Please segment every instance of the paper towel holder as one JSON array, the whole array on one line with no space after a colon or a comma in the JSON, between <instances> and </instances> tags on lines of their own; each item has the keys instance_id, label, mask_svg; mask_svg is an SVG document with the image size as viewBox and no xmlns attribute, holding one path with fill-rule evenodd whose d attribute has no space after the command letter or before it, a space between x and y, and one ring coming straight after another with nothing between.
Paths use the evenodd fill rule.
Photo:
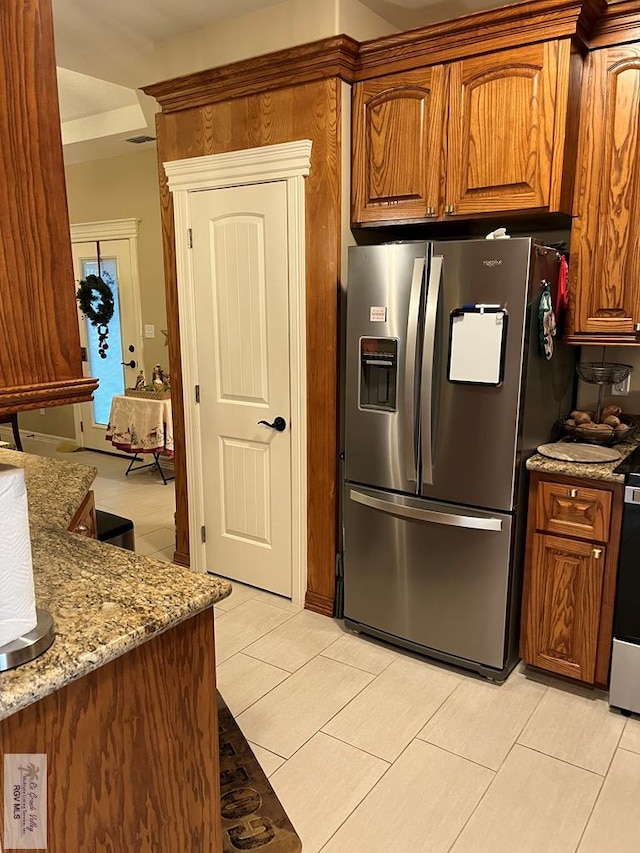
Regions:
<instances>
[{"instance_id":1,"label":"paper towel holder","mask_svg":"<svg viewBox=\"0 0 640 853\"><path fill-rule=\"evenodd\" d=\"M37 624L33 629L15 640L0 647L0 672L14 668L35 659L50 647L55 637L55 629L53 619L50 613L46 610L37 608Z\"/></svg>"}]
</instances>

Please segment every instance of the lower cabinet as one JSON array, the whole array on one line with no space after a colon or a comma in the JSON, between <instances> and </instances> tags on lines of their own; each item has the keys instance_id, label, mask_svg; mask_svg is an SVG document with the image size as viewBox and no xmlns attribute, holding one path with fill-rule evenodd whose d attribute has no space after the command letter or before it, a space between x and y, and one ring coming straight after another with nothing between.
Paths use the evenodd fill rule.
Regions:
<instances>
[{"instance_id":1,"label":"lower cabinet","mask_svg":"<svg viewBox=\"0 0 640 853\"><path fill-rule=\"evenodd\" d=\"M622 485L604 483L596 488L594 482L563 477L552 478L533 473L530 490L521 634L521 656L526 663L585 683L606 687L608 682L613 611L622 504Z\"/></svg>"}]
</instances>

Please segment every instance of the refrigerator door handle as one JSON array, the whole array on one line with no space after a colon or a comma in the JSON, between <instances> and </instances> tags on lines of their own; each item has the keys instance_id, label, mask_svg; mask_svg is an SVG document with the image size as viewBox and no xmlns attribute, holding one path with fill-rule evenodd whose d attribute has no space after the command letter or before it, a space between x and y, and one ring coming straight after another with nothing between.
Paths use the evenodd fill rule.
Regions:
<instances>
[{"instance_id":1,"label":"refrigerator door handle","mask_svg":"<svg viewBox=\"0 0 640 853\"><path fill-rule=\"evenodd\" d=\"M443 512L402 505L375 497L358 491L350 488L349 495L350 499L365 506L405 518L465 528L500 532L502 529L502 519L469 515L462 515Z\"/></svg>"},{"instance_id":2,"label":"refrigerator door handle","mask_svg":"<svg viewBox=\"0 0 640 853\"><path fill-rule=\"evenodd\" d=\"M426 259L422 257L414 260L409 306L406 344L404 402L405 414L406 470L407 479L411 482L417 482L417 438L415 433L416 415L415 409L416 403L416 380L417 336L422 286Z\"/></svg>"},{"instance_id":3,"label":"refrigerator door handle","mask_svg":"<svg viewBox=\"0 0 640 853\"><path fill-rule=\"evenodd\" d=\"M432 397L437 317L437 311L442 274L443 256L432 256L429 275L425 316L424 343L422 358L422 376L421 391L422 399L421 418L422 452L422 477L424 485L433 485L432 440Z\"/></svg>"}]
</instances>

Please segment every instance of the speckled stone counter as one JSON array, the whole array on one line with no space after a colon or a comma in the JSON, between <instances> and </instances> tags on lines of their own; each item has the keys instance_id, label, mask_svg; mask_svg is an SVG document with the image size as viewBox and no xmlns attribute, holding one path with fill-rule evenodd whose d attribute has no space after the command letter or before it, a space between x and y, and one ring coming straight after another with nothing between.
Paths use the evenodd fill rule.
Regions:
<instances>
[{"instance_id":1,"label":"speckled stone counter","mask_svg":"<svg viewBox=\"0 0 640 853\"><path fill-rule=\"evenodd\" d=\"M34 661L0 675L0 720L31 704L205 609L231 592L231 585L228 581L197 573L176 565L155 560L67 532L66 528L95 477L96 470L87 466L53 460L0 449L0 463L16 464L25 469L30 517L33 562L37 604L52 613L56 627L56 638L51 648Z\"/></svg>"},{"instance_id":2,"label":"speckled stone counter","mask_svg":"<svg viewBox=\"0 0 640 853\"><path fill-rule=\"evenodd\" d=\"M624 475L612 473L619 464L621 460L608 463L585 463L569 462L551 459L536 453L526 461L526 468L531 471L537 471L550 474L602 481L624 483ZM637 434L629 440L616 445L615 448L624 458L640 444L640 435Z\"/></svg>"}]
</instances>

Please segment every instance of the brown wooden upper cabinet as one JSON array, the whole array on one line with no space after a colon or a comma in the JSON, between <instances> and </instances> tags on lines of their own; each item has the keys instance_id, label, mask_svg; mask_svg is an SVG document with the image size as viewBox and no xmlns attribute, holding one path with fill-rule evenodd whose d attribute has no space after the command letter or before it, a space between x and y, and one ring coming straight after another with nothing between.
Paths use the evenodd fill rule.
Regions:
<instances>
[{"instance_id":1,"label":"brown wooden upper cabinet","mask_svg":"<svg viewBox=\"0 0 640 853\"><path fill-rule=\"evenodd\" d=\"M610 342L612 335L633 337L640 320L640 245L638 238L640 222L640 47L626 46L593 50L588 57L581 115L575 207L576 218L572 232L570 278L573 307L571 333L601 338L603 343Z\"/></svg>"},{"instance_id":2,"label":"brown wooden upper cabinet","mask_svg":"<svg viewBox=\"0 0 640 853\"><path fill-rule=\"evenodd\" d=\"M369 223L384 220L423 219L440 215L440 182L444 152L443 139L445 116L445 88L447 75L444 66L440 65L418 70L390 75L355 84L353 98L353 222Z\"/></svg>"},{"instance_id":3,"label":"brown wooden upper cabinet","mask_svg":"<svg viewBox=\"0 0 640 853\"><path fill-rule=\"evenodd\" d=\"M360 82L353 87L353 223L360 224L473 216L500 212L534 210L570 213L574 162L565 155L568 102L576 86L569 86L573 63L569 39L539 43L413 71Z\"/></svg>"}]
</instances>

